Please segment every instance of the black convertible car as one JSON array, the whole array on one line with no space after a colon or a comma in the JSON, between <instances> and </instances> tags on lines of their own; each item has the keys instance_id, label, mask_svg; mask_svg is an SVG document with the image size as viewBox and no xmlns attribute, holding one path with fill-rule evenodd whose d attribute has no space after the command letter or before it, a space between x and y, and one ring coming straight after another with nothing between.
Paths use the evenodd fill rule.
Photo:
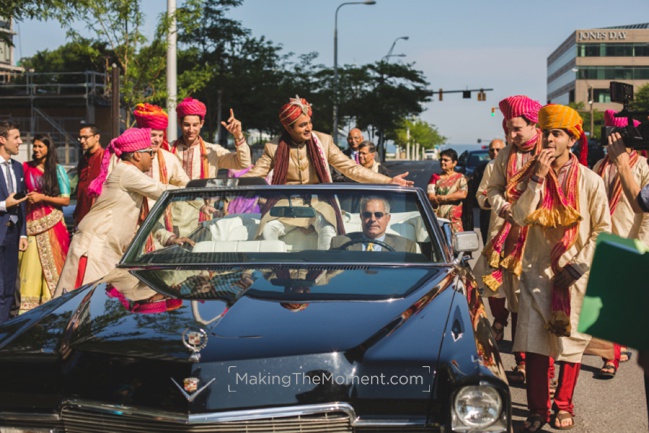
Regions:
<instances>
[{"instance_id":1,"label":"black convertible car","mask_svg":"<svg viewBox=\"0 0 649 433\"><path fill-rule=\"evenodd\" d=\"M209 185L166 193L152 210L116 270L101 280L68 293L0 326L0 432L508 432L511 428L511 399L498 351L464 252L477 249L477 235L471 231L454 235L436 219L422 190L383 185L247 186Z\"/></svg>"}]
</instances>

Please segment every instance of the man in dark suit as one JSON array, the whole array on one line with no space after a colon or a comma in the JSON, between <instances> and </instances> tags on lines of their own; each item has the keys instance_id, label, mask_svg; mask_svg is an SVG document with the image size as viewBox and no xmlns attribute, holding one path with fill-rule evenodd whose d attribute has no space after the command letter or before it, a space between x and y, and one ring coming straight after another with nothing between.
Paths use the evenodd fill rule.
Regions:
<instances>
[{"instance_id":1,"label":"man in dark suit","mask_svg":"<svg viewBox=\"0 0 649 433\"><path fill-rule=\"evenodd\" d=\"M346 248L351 251L381 251L390 250L379 243L380 242L385 244L395 251L417 253L417 244L409 239L396 235L385 233L391 219L389 202L382 197L376 196L370 196L361 198L360 207L361 211L362 233L350 233L346 235L339 235L334 237L331 242L331 249L338 248L350 242L353 242Z\"/></svg>"},{"instance_id":2,"label":"man in dark suit","mask_svg":"<svg viewBox=\"0 0 649 433\"><path fill-rule=\"evenodd\" d=\"M19 250L24 251L27 247L25 212L25 204L26 196L19 199L15 197L26 194L22 164L10 158L19 153L19 147L22 142L17 126L7 121L1 121L0 126L0 165L1 169L0 184L0 325L8 320L15 297Z\"/></svg>"}]
</instances>

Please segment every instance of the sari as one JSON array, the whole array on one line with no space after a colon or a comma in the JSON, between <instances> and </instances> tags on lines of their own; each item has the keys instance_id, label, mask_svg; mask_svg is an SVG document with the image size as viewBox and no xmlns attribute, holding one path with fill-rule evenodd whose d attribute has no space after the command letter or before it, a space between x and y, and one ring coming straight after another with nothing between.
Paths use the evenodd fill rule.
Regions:
<instances>
[{"instance_id":1,"label":"sari","mask_svg":"<svg viewBox=\"0 0 649 433\"><path fill-rule=\"evenodd\" d=\"M60 208L43 202L33 204L27 203L27 212L26 216L28 241L28 249L21 254L19 266L21 302L20 312L27 311L46 302L51 299L55 289L68 252L70 237L64 222L63 213ZM42 192L42 179L43 173L32 161L23 164L27 192ZM61 197L70 197L69 179L62 165L57 165L56 170Z\"/></svg>"},{"instance_id":2,"label":"sari","mask_svg":"<svg viewBox=\"0 0 649 433\"><path fill-rule=\"evenodd\" d=\"M449 195L459 191L468 191L468 184L465 176L461 173L454 173L444 179L434 175L429 182L429 184L434 184L435 188L436 194L442 196ZM451 225L453 232L459 232L463 231L462 216L463 201L460 200L439 205L435 211L437 217L447 219L451 221Z\"/></svg>"}]
</instances>

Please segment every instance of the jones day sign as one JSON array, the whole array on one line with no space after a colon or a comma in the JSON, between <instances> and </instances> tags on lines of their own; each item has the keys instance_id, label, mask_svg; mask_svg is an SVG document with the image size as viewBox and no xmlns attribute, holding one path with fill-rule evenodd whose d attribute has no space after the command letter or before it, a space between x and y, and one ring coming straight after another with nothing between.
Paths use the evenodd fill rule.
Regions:
<instances>
[{"instance_id":1,"label":"jones day sign","mask_svg":"<svg viewBox=\"0 0 649 433\"><path fill-rule=\"evenodd\" d=\"M577 34L577 41L595 41L618 40L626 40L627 35L627 31L578 31Z\"/></svg>"}]
</instances>

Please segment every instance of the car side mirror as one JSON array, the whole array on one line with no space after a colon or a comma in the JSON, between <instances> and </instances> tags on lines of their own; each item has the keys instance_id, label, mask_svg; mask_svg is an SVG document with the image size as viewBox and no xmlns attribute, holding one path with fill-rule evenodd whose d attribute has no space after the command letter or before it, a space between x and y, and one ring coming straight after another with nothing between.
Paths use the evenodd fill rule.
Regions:
<instances>
[{"instance_id":1,"label":"car side mirror","mask_svg":"<svg viewBox=\"0 0 649 433\"><path fill-rule=\"evenodd\" d=\"M452 239L453 249L455 253L460 253L477 251L480 247L479 238L477 233L473 231L466 231L454 233Z\"/></svg>"}]
</instances>

